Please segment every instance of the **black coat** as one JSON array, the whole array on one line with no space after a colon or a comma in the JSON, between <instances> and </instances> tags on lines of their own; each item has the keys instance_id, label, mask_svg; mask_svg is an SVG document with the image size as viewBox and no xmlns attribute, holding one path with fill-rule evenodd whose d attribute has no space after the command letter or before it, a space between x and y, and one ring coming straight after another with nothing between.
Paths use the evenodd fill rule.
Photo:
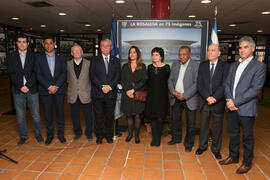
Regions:
<instances>
[{"instance_id":1,"label":"black coat","mask_svg":"<svg viewBox=\"0 0 270 180\"><path fill-rule=\"evenodd\" d=\"M10 77L11 81L11 90L14 94L18 94L22 91L20 89L24 86L23 81L23 76L24 76L27 82L25 84L32 94L37 92L37 86L36 75L34 70L35 62L35 56L33 52L27 50L26 57L24 66L24 70L22 67L20 56L18 51L16 51L10 55L8 59L8 73Z\"/></svg>"}]
</instances>

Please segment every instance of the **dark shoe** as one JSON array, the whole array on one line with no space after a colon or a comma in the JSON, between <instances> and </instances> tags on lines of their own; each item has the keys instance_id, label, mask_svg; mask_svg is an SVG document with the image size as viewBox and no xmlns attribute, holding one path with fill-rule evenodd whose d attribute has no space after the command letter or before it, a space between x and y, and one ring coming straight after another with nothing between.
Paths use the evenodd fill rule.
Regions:
<instances>
[{"instance_id":1,"label":"dark shoe","mask_svg":"<svg viewBox=\"0 0 270 180\"><path fill-rule=\"evenodd\" d=\"M222 157L220 153L221 152L213 152L214 155L216 159L222 159Z\"/></svg>"},{"instance_id":2,"label":"dark shoe","mask_svg":"<svg viewBox=\"0 0 270 180\"><path fill-rule=\"evenodd\" d=\"M135 143L138 144L140 143L140 139L139 136L135 136Z\"/></svg>"},{"instance_id":3,"label":"dark shoe","mask_svg":"<svg viewBox=\"0 0 270 180\"><path fill-rule=\"evenodd\" d=\"M38 143L44 142L44 140L42 136L43 135L40 135L36 136L36 139Z\"/></svg>"},{"instance_id":4,"label":"dark shoe","mask_svg":"<svg viewBox=\"0 0 270 180\"><path fill-rule=\"evenodd\" d=\"M128 142L132 139L133 135L134 134L129 134L125 140L127 142Z\"/></svg>"},{"instance_id":5,"label":"dark shoe","mask_svg":"<svg viewBox=\"0 0 270 180\"><path fill-rule=\"evenodd\" d=\"M58 138L61 143L65 143L66 141L65 137L63 136L58 136Z\"/></svg>"},{"instance_id":6,"label":"dark shoe","mask_svg":"<svg viewBox=\"0 0 270 180\"><path fill-rule=\"evenodd\" d=\"M93 139L93 137L91 136L86 136L88 141L92 141Z\"/></svg>"},{"instance_id":7,"label":"dark shoe","mask_svg":"<svg viewBox=\"0 0 270 180\"><path fill-rule=\"evenodd\" d=\"M99 138L99 136L96 140L96 144L102 144L102 138Z\"/></svg>"},{"instance_id":8,"label":"dark shoe","mask_svg":"<svg viewBox=\"0 0 270 180\"><path fill-rule=\"evenodd\" d=\"M116 134L117 138L118 137L122 136L122 133L117 131Z\"/></svg>"},{"instance_id":9,"label":"dark shoe","mask_svg":"<svg viewBox=\"0 0 270 180\"><path fill-rule=\"evenodd\" d=\"M185 152L191 152L192 148L193 147L185 147Z\"/></svg>"},{"instance_id":10,"label":"dark shoe","mask_svg":"<svg viewBox=\"0 0 270 180\"><path fill-rule=\"evenodd\" d=\"M113 143L113 139L111 138L107 138L107 143L112 144Z\"/></svg>"},{"instance_id":11,"label":"dark shoe","mask_svg":"<svg viewBox=\"0 0 270 180\"><path fill-rule=\"evenodd\" d=\"M54 138L47 138L45 142L46 145L52 144L51 143L53 139Z\"/></svg>"},{"instance_id":12,"label":"dark shoe","mask_svg":"<svg viewBox=\"0 0 270 180\"><path fill-rule=\"evenodd\" d=\"M152 140L150 146L155 146L156 145L155 141Z\"/></svg>"},{"instance_id":13,"label":"dark shoe","mask_svg":"<svg viewBox=\"0 0 270 180\"><path fill-rule=\"evenodd\" d=\"M202 149L198 148L195 153L197 155L201 155L205 150L206 152L206 149Z\"/></svg>"},{"instance_id":14,"label":"dark shoe","mask_svg":"<svg viewBox=\"0 0 270 180\"><path fill-rule=\"evenodd\" d=\"M251 165L244 165L242 164L236 171L237 174L244 174L248 172L251 168Z\"/></svg>"},{"instance_id":15,"label":"dark shoe","mask_svg":"<svg viewBox=\"0 0 270 180\"><path fill-rule=\"evenodd\" d=\"M73 141L78 141L80 139L82 135L80 134L76 135L75 134L75 138L74 136Z\"/></svg>"},{"instance_id":16,"label":"dark shoe","mask_svg":"<svg viewBox=\"0 0 270 180\"><path fill-rule=\"evenodd\" d=\"M227 158L221 161L219 161L219 164L222 165L227 165L235 163L238 163L238 161L234 161L231 157L227 157Z\"/></svg>"},{"instance_id":17,"label":"dark shoe","mask_svg":"<svg viewBox=\"0 0 270 180\"><path fill-rule=\"evenodd\" d=\"M26 141L28 139L24 138L20 138L20 139L17 144L19 146L23 145Z\"/></svg>"},{"instance_id":18,"label":"dark shoe","mask_svg":"<svg viewBox=\"0 0 270 180\"><path fill-rule=\"evenodd\" d=\"M181 143L181 141L172 140L168 142L168 145L172 145Z\"/></svg>"}]
</instances>

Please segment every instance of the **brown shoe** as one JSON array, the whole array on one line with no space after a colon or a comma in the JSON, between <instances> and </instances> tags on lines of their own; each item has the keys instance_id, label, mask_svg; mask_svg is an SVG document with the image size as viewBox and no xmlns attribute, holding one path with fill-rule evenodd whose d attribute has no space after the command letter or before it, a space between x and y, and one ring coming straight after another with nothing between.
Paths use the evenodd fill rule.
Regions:
<instances>
[{"instance_id":1,"label":"brown shoe","mask_svg":"<svg viewBox=\"0 0 270 180\"><path fill-rule=\"evenodd\" d=\"M227 157L227 158L221 161L219 161L219 164L222 165L228 165L234 163L238 163L238 161L234 161L231 157Z\"/></svg>"},{"instance_id":2,"label":"brown shoe","mask_svg":"<svg viewBox=\"0 0 270 180\"><path fill-rule=\"evenodd\" d=\"M236 171L237 174L242 174L246 173L251 169L251 165L244 165L242 164Z\"/></svg>"}]
</instances>

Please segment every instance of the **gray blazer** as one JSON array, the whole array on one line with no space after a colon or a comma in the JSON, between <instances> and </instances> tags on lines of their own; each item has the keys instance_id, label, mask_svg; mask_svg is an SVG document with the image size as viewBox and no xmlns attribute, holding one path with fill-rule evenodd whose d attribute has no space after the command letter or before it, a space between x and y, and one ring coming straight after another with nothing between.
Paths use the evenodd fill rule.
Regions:
<instances>
[{"instance_id":1,"label":"gray blazer","mask_svg":"<svg viewBox=\"0 0 270 180\"><path fill-rule=\"evenodd\" d=\"M238 107L238 111L237 112L239 116L244 116L253 117L257 116L258 112L257 106L258 102L258 98L257 97L263 87L266 76L266 67L264 63L258 61L257 59L253 58L247 66L243 72L241 76L235 91L235 98L233 98L233 89L236 71L239 64L239 61L233 63L230 67L229 73L224 86L225 86L225 95L226 99L233 99L233 101L236 107ZM226 107L225 109L228 113L229 109Z\"/></svg>"},{"instance_id":2,"label":"gray blazer","mask_svg":"<svg viewBox=\"0 0 270 180\"><path fill-rule=\"evenodd\" d=\"M67 93L67 99L68 103L75 103L78 96L79 96L80 100L83 104L90 103L91 101L91 97L90 92L91 92L90 73L90 61L86 59L83 59L83 62L79 78L77 79L74 69L74 64L73 60L67 62L67 80L68 84Z\"/></svg>"},{"instance_id":3,"label":"gray blazer","mask_svg":"<svg viewBox=\"0 0 270 180\"><path fill-rule=\"evenodd\" d=\"M190 60L190 61L185 72L184 79L183 78L184 89L184 93L183 95L186 101L187 105L190 110L195 110L199 108L199 99L197 91L197 79L199 64L196 62L192 60ZM168 81L168 85L171 95L171 105L174 105L175 101L175 98L172 93L176 91L175 88L179 75L179 70L180 72L181 65L180 61L176 61L178 62L174 62L172 66L170 76Z\"/></svg>"}]
</instances>

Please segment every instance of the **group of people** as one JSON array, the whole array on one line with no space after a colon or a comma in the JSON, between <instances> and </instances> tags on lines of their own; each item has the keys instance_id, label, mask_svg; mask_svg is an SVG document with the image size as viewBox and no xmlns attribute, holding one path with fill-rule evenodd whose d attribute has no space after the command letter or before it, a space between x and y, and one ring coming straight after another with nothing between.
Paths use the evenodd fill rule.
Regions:
<instances>
[{"instance_id":1,"label":"group of people","mask_svg":"<svg viewBox=\"0 0 270 180\"><path fill-rule=\"evenodd\" d=\"M45 144L49 145L54 138L53 113L53 106L55 106L57 135L60 142L65 143L64 130L65 125L64 116L64 98L67 93L67 100L70 106L75 136L74 141L78 140L82 135L82 129L80 123L80 107L83 111L86 127L84 132L88 140L92 141L92 105L95 119L94 126L97 144L102 144L104 137L108 143L113 143L114 125L114 113L118 84L122 85L121 111L125 114L128 126L128 134L125 141L130 142L135 134L135 143L141 143L139 134L141 122L140 116L143 112L151 121L152 140L150 146L160 146L164 120L169 114L171 104L172 110L172 139L167 144L174 145L182 142L182 116L184 109L186 113L186 132L184 140L185 151L190 153L194 145L196 118L196 111L200 109L200 127L199 144L195 154L200 155L208 149L208 136L210 116L212 120L212 139L211 150L216 159L221 159L220 148L221 150L224 112L227 111L228 131L230 137L229 152L229 157L219 162L222 166L238 162L240 143L240 127L242 127L244 156L242 164L236 172L241 174L249 171L252 164L254 144L253 129L255 118L258 114L257 105L257 97L263 86L266 74L266 66L253 57L255 42L250 36L244 36L239 41L239 54L241 58L230 65L218 59L221 53L218 44L210 44L207 51L208 60L198 63L191 59L191 49L187 45L179 48L179 60L175 61L171 67L164 62L164 50L159 47L153 48L151 52L153 63L147 67L143 64L141 52L137 46L131 46L128 52L128 62L121 67L119 58L110 55L113 43L108 39L102 40L100 44L101 54L93 57L90 61L83 57L83 51L80 45L74 45L71 50L72 60L67 62L64 56L55 51L55 40L51 36L44 39L43 44L45 51L36 55L27 49L29 43L26 36L19 35L16 42L18 50L11 55L8 60L8 68L11 81L11 88L17 115L20 137L18 145L24 144L28 137L25 115L26 107L26 100L28 100L36 138L38 142L43 142L39 111L39 96L43 105L47 137ZM139 100L135 97L140 93L145 95L147 89L147 100Z\"/></svg>"}]
</instances>

